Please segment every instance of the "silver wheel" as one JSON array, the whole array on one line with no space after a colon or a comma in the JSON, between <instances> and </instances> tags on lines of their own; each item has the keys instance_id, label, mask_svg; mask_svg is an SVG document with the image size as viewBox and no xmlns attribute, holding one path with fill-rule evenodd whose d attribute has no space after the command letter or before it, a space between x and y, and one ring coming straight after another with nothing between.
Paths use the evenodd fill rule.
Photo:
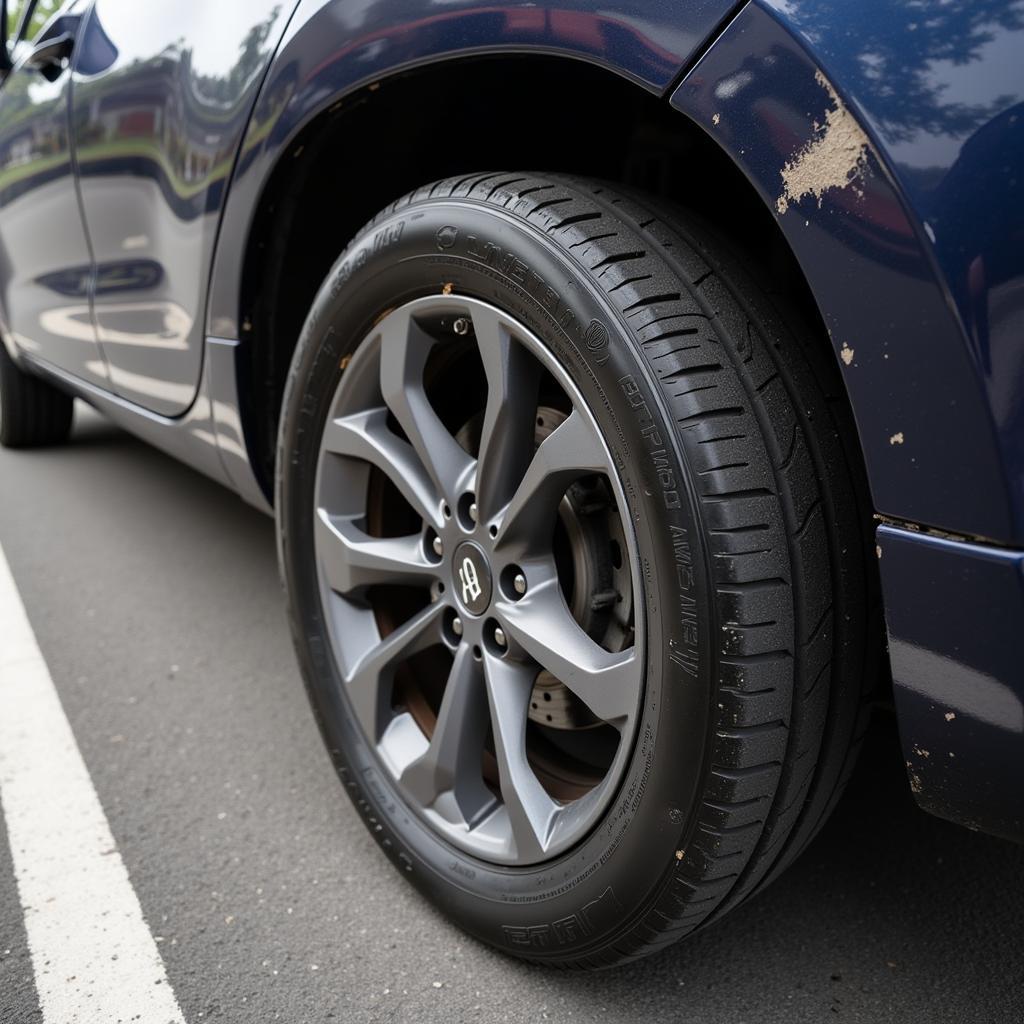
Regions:
<instances>
[{"instance_id":1,"label":"silver wheel","mask_svg":"<svg viewBox=\"0 0 1024 1024\"><path fill-rule=\"evenodd\" d=\"M322 435L317 471L315 544L321 599L349 707L410 806L451 843L491 863L523 865L548 859L575 843L593 827L617 786L632 745L644 679L642 612L635 543L617 471L596 424L565 371L535 335L498 309L470 298L439 296L419 299L388 312L357 348L336 390Z\"/></svg>"}]
</instances>

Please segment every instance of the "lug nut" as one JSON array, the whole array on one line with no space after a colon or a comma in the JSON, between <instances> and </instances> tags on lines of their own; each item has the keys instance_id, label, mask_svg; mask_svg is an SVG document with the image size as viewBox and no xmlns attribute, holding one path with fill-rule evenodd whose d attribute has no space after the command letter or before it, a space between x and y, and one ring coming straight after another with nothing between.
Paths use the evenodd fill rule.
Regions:
<instances>
[{"instance_id":1,"label":"lug nut","mask_svg":"<svg viewBox=\"0 0 1024 1024\"><path fill-rule=\"evenodd\" d=\"M439 557L443 556L444 550L442 539L439 536L435 535L432 542L432 547L435 554Z\"/></svg>"},{"instance_id":2,"label":"lug nut","mask_svg":"<svg viewBox=\"0 0 1024 1024\"><path fill-rule=\"evenodd\" d=\"M462 336L466 335L470 329L470 323L468 319L463 317L458 317L453 323L453 329L456 334Z\"/></svg>"},{"instance_id":3,"label":"lug nut","mask_svg":"<svg viewBox=\"0 0 1024 1024\"><path fill-rule=\"evenodd\" d=\"M463 624L460 618L457 616L452 619L451 626L452 633L456 636L462 636L463 632Z\"/></svg>"},{"instance_id":4,"label":"lug nut","mask_svg":"<svg viewBox=\"0 0 1024 1024\"><path fill-rule=\"evenodd\" d=\"M525 595L527 588L527 582L524 574L520 572L515 575L513 581L513 588L518 595Z\"/></svg>"},{"instance_id":5,"label":"lug nut","mask_svg":"<svg viewBox=\"0 0 1024 1024\"><path fill-rule=\"evenodd\" d=\"M476 502L471 502L468 508L468 515L471 521L475 523L478 521L478 507Z\"/></svg>"},{"instance_id":6,"label":"lug nut","mask_svg":"<svg viewBox=\"0 0 1024 1024\"><path fill-rule=\"evenodd\" d=\"M500 647L504 648L507 644L507 640L504 632L502 628L496 627L493 634L494 642Z\"/></svg>"}]
</instances>

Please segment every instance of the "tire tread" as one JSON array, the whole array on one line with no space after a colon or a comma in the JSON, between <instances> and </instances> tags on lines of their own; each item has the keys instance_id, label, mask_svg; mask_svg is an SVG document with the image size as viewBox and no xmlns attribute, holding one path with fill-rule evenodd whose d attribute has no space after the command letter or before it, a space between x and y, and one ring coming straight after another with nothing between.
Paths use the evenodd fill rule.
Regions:
<instances>
[{"instance_id":1,"label":"tire tread","mask_svg":"<svg viewBox=\"0 0 1024 1024\"><path fill-rule=\"evenodd\" d=\"M398 210L430 197L456 198L507 211L543 233L601 289L631 335L675 422L678 444L691 470L708 545L720 636L718 714L709 743L705 789L690 840L649 901L612 942L571 959L532 958L569 969L606 967L638 959L701 927L761 888L804 849L831 811L849 778L866 726L872 669L881 649L869 532L861 515L865 491L850 422L840 401L836 362L819 335L802 324L714 230L697 218L602 184L571 176L503 173L447 179L412 193L397 204Z\"/></svg>"}]
</instances>

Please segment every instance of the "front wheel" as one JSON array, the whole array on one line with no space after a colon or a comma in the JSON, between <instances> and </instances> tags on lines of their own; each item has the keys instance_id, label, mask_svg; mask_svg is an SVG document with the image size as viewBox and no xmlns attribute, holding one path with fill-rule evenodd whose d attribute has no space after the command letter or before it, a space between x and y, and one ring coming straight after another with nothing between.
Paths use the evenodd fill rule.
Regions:
<instances>
[{"instance_id":1,"label":"front wheel","mask_svg":"<svg viewBox=\"0 0 1024 1024\"><path fill-rule=\"evenodd\" d=\"M705 227L598 184L567 178L492 174L435 183L390 206L342 253L316 298L292 361L280 430L277 494L280 554L295 642L315 712L344 784L371 831L401 871L469 932L514 954L570 966L607 966L650 952L702 925L748 895L798 852L824 820L848 771L862 719L867 561L850 466L826 393L833 367L795 339L760 291Z\"/></svg>"}]
</instances>

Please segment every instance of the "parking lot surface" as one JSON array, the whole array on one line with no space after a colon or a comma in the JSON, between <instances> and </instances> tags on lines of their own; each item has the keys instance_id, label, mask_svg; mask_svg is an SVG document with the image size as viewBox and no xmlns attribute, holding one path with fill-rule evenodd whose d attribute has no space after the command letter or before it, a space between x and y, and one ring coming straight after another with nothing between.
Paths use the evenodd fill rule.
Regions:
<instances>
[{"instance_id":1,"label":"parking lot surface","mask_svg":"<svg viewBox=\"0 0 1024 1024\"><path fill-rule=\"evenodd\" d=\"M769 890L706 932L649 961L586 977L527 966L481 946L452 926L399 877L377 849L342 792L314 725L294 661L277 573L272 522L224 490L83 409L69 446L37 452L0 452L0 543L181 1011L190 1024L201 1021L510 1021L791 1022L812 1021L1020 1021L1024 1013L1024 849L944 823L916 810L906 784L891 716L880 711L856 776L833 819L805 855ZM4 821L0 821L0 1022L43 1020ZM8 703L0 678L0 714L18 714Z\"/></svg>"}]
</instances>

